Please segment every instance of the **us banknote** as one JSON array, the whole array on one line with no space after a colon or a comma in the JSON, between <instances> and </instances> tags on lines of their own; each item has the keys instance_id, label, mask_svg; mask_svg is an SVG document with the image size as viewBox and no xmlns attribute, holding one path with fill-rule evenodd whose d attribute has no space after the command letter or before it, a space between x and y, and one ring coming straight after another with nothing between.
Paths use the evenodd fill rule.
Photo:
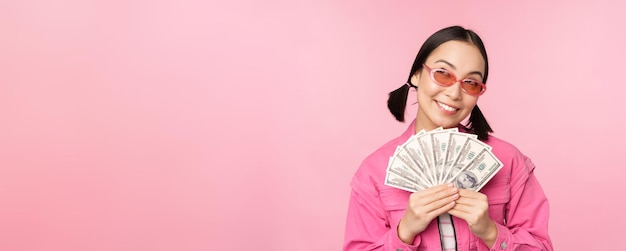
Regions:
<instances>
[{"instance_id":1,"label":"us banknote","mask_svg":"<svg viewBox=\"0 0 626 251\"><path fill-rule=\"evenodd\" d=\"M387 167L385 181L386 185L413 192L422 190L432 186L447 183L452 183L458 187L478 191L502 168L503 164L491 151L492 147L477 139L477 135L460 132L456 128L448 129L439 128L429 131L422 131L412 136L405 142L397 147L395 152L390 158Z\"/></svg>"}]
</instances>

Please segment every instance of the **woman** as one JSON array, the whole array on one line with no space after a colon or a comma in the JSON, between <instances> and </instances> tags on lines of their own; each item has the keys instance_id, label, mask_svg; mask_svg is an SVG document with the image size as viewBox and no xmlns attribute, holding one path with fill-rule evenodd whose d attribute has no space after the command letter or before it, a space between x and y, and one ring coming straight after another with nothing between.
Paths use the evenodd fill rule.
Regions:
<instances>
[{"instance_id":1,"label":"woman","mask_svg":"<svg viewBox=\"0 0 626 251\"><path fill-rule=\"evenodd\" d=\"M512 145L489 134L492 130L476 105L479 97L485 92L488 73L488 63L486 51L480 37L472 31L458 26L453 26L437 31L424 42L414 62L406 85L390 93L388 107L398 121L404 121L404 113L409 89L414 88L417 93L418 108L416 117L405 133L385 144L365 159L353 177L351 184L352 189L347 219L344 250L553 250L548 231L549 208L547 199L533 173L534 166L530 159ZM402 144L412 135L421 130L432 130L439 127L456 128L460 131L477 135L478 139L492 147L492 152L505 166L478 192L456 187L452 184L438 185L413 193L384 185L387 165L397 146ZM459 124L470 115L467 127Z\"/></svg>"}]
</instances>

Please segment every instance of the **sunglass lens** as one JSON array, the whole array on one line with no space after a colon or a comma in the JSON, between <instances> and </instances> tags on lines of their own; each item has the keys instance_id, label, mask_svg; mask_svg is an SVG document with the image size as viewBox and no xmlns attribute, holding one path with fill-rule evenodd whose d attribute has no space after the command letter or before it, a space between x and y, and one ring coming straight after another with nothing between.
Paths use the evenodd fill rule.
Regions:
<instances>
[{"instance_id":1,"label":"sunglass lens","mask_svg":"<svg viewBox=\"0 0 626 251\"><path fill-rule=\"evenodd\" d=\"M466 92L473 95L477 95L481 94L483 87L482 89L482 85L476 82L470 82L472 83L464 82L463 86L462 87Z\"/></svg>"},{"instance_id":2,"label":"sunglass lens","mask_svg":"<svg viewBox=\"0 0 626 251\"><path fill-rule=\"evenodd\" d=\"M441 85L448 86L452 85L454 81L454 77L448 72L442 70L438 70L433 74L434 80L440 84Z\"/></svg>"}]
</instances>

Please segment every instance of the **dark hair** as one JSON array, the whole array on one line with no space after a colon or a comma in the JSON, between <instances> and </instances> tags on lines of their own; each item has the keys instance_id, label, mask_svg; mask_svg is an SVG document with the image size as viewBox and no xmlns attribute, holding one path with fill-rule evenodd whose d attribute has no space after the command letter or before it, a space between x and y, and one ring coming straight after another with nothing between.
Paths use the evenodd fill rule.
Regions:
<instances>
[{"instance_id":1,"label":"dark hair","mask_svg":"<svg viewBox=\"0 0 626 251\"><path fill-rule=\"evenodd\" d=\"M489 68L486 50L482 41L478 35L472 31L459 26L452 26L440 30L431 35L424 43L420 49L415 59L410 72L407 82L397 89L389 93L389 96L387 104L390 111L399 122L404 122L404 116L408 92L411 87L416 88L411 81L411 77L421 69L427 58L437 47L446 42L451 41L465 41L476 45L484 59L485 63L485 70L483 78L483 83L487 83L488 72ZM466 126L468 131L478 136L478 139L485 140L488 138L488 134L493 131L480 110L476 104L472 111L468 122Z\"/></svg>"}]
</instances>

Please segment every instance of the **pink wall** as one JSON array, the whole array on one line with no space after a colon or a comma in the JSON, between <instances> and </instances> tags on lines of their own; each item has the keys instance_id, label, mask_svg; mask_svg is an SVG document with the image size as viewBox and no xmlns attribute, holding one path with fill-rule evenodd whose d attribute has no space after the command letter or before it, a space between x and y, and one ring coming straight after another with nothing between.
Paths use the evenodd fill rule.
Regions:
<instances>
[{"instance_id":1,"label":"pink wall","mask_svg":"<svg viewBox=\"0 0 626 251\"><path fill-rule=\"evenodd\" d=\"M515 144L535 161L537 175L551 201L551 235L558 250L612 250L622 237L620 225L626 224L623 216L624 134L618 130L626 126L624 115L626 21L622 13L626 6L615 1L511 3L496 0L477 3L449 1L220 1L90 1L69 0L63 1L0 1L0 229L0 250L340 250L351 177L362 159L380 145L403 131L406 125L395 122L385 108L386 93L403 83L419 46L429 34L444 26L459 24L476 30L484 38L491 60L489 92L478 101L499 136Z\"/></svg>"}]
</instances>

